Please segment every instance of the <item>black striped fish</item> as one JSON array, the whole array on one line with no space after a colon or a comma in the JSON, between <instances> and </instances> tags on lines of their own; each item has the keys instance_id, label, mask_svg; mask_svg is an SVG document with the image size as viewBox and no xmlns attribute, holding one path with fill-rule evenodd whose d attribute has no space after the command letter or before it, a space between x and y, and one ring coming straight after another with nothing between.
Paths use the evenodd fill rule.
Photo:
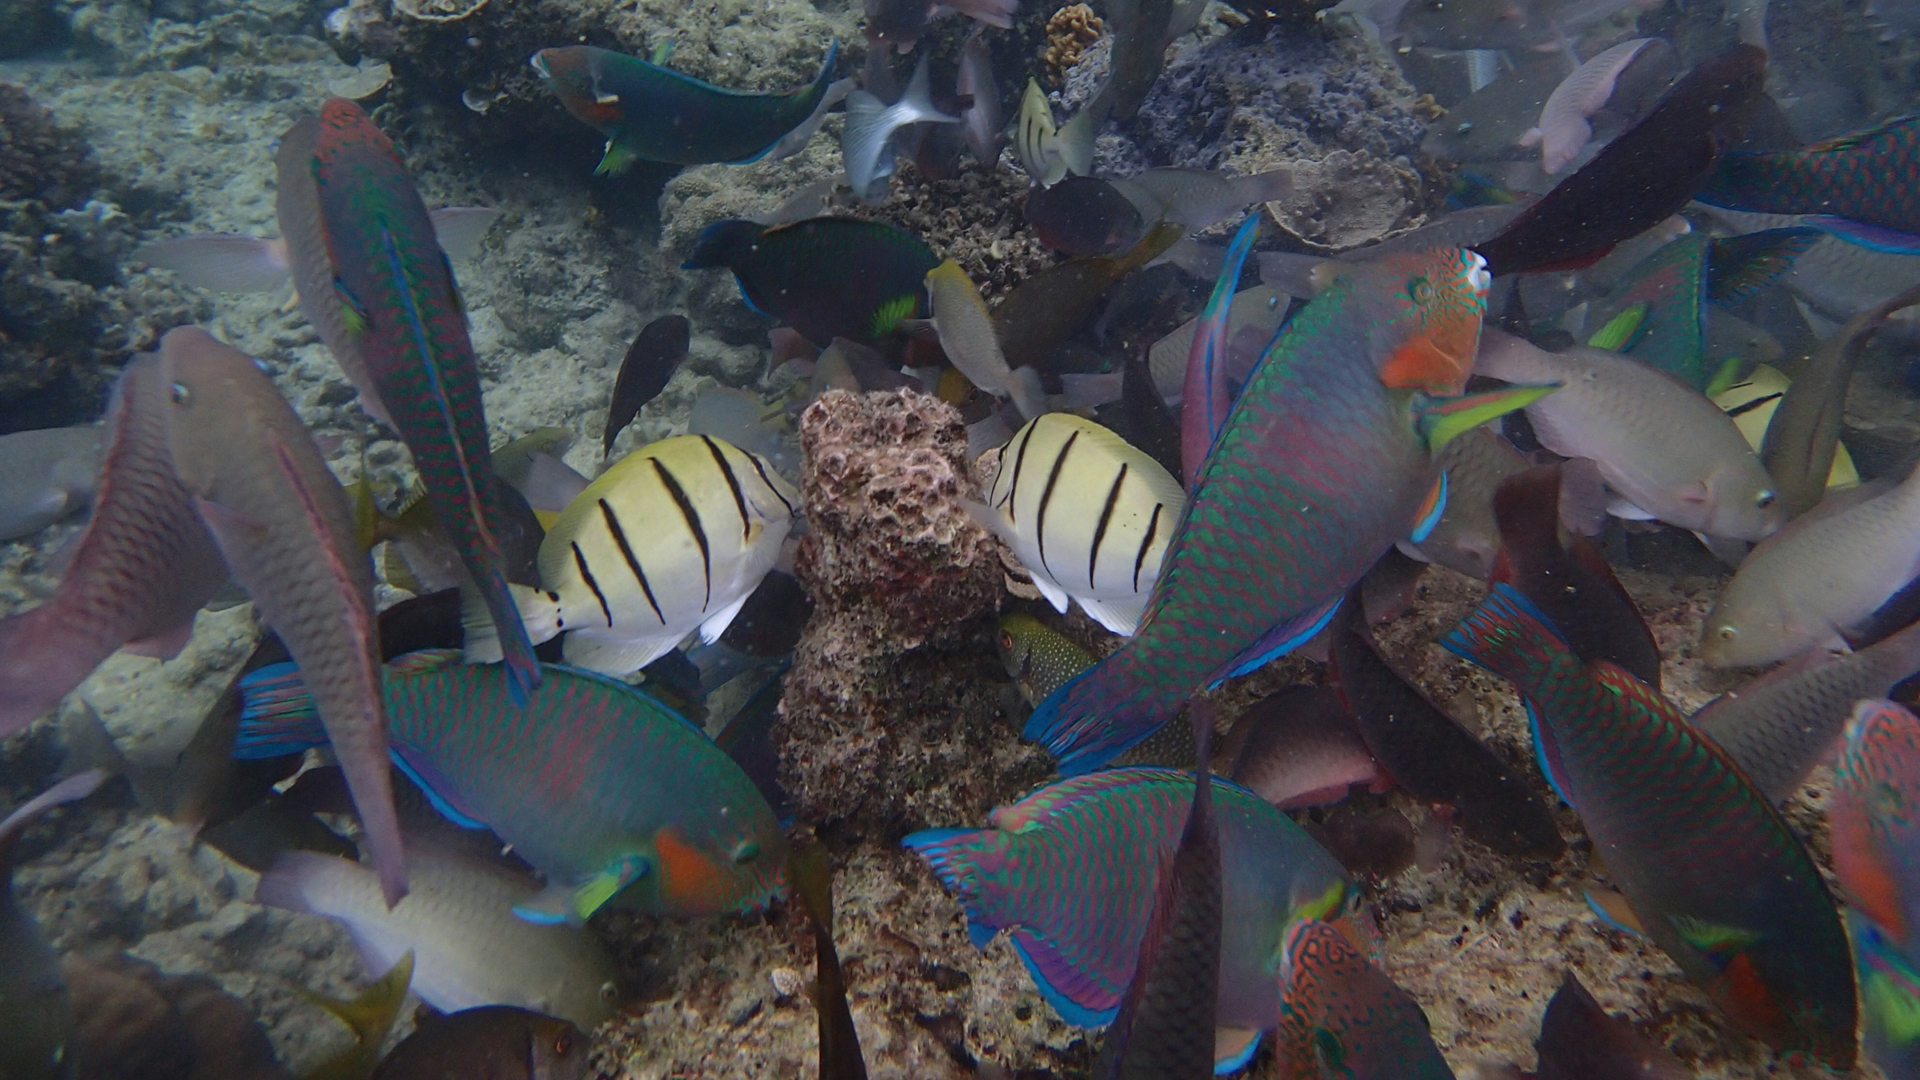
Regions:
<instances>
[{"instance_id":1,"label":"black striped fish","mask_svg":"<svg viewBox=\"0 0 1920 1080\"><path fill-rule=\"evenodd\" d=\"M558 627L567 632L563 652L569 664L606 674L635 672L673 648L697 628L708 643L719 637L775 562L800 503L798 492L763 458L707 435L688 435L659 441L623 458L577 496L548 529L537 558L541 579L558 611Z\"/></svg>"},{"instance_id":2,"label":"black striped fish","mask_svg":"<svg viewBox=\"0 0 1920 1080\"><path fill-rule=\"evenodd\" d=\"M1159 572L1163 556L1184 507L1184 493L1178 481L1153 458L1100 425L1068 413L1047 413L1024 426L1003 450L986 507L972 507L979 522L1006 541L1027 568L1036 586L1059 612L1067 611L1069 596L1102 625L1120 635L1133 634Z\"/></svg>"}]
</instances>

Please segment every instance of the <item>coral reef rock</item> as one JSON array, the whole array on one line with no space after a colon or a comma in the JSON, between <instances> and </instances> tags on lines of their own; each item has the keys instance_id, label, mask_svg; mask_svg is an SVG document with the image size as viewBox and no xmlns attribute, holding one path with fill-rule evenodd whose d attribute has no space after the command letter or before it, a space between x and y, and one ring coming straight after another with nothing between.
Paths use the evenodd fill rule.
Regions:
<instances>
[{"instance_id":1,"label":"coral reef rock","mask_svg":"<svg viewBox=\"0 0 1920 1080\"><path fill-rule=\"evenodd\" d=\"M1085 3L1077 3L1062 8L1054 13L1047 23L1048 44L1043 58L1054 85L1060 85L1068 71L1078 64L1084 50L1104 33L1104 23Z\"/></svg>"},{"instance_id":2,"label":"coral reef rock","mask_svg":"<svg viewBox=\"0 0 1920 1080\"><path fill-rule=\"evenodd\" d=\"M933 397L907 390L858 394L829 390L802 414L803 482L809 528L796 556L796 575L817 605L797 648L775 735L781 779L801 818L821 822L855 817L885 828L973 821L1046 774L1044 754L1018 743L981 675L994 669L989 616L998 609L1002 573L994 546L960 501L977 494L965 456L966 434L957 412Z\"/></svg>"}]
</instances>

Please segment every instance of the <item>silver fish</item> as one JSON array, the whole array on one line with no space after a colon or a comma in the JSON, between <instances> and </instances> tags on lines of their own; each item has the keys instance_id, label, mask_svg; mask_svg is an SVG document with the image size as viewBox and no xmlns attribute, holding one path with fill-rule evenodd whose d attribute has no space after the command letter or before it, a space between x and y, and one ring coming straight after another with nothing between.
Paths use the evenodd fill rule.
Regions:
<instances>
[{"instance_id":1,"label":"silver fish","mask_svg":"<svg viewBox=\"0 0 1920 1080\"><path fill-rule=\"evenodd\" d=\"M1232 175L1220 171L1183 168L1153 168L1127 178L1109 181L1141 211L1143 220L1150 222L1163 219L1199 232L1253 206L1284 198L1293 191L1292 171L1280 168L1249 175Z\"/></svg>"},{"instance_id":2,"label":"silver fish","mask_svg":"<svg viewBox=\"0 0 1920 1080\"><path fill-rule=\"evenodd\" d=\"M1484 332L1474 372L1518 384L1556 383L1562 388L1527 407L1527 414L1544 446L1565 457L1591 459L1620 500L1610 509L1621 516L1647 516L1717 538L1757 541L1773 534L1787 517L1759 460L1732 419L1704 395L1671 376L1628 357L1584 346L1552 354L1510 335L1491 329Z\"/></svg>"},{"instance_id":3,"label":"silver fish","mask_svg":"<svg viewBox=\"0 0 1920 1080\"><path fill-rule=\"evenodd\" d=\"M0 542L29 536L91 504L99 471L103 431L98 425L20 431L0 437L0 461L6 464L0 471Z\"/></svg>"}]
</instances>

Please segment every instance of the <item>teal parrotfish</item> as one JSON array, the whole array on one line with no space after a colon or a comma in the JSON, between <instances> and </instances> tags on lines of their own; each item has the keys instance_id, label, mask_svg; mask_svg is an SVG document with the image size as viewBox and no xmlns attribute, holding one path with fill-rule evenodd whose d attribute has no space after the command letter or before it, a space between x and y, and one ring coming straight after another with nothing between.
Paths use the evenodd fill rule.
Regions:
<instances>
[{"instance_id":1,"label":"teal parrotfish","mask_svg":"<svg viewBox=\"0 0 1920 1080\"><path fill-rule=\"evenodd\" d=\"M1676 708L1644 683L1607 661L1583 663L1526 597L1502 583L1441 645L1514 682L1527 708L1542 769L1558 793L1578 813L1639 926L1746 1032L1780 1051L1814 1058L1843 1071L1855 1061L1857 1004L1845 930L1817 867L1785 820L1721 749L1699 734Z\"/></svg>"},{"instance_id":2,"label":"teal parrotfish","mask_svg":"<svg viewBox=\"0 0 1920 1080\"><path fill-rule=\"evenodd\" d=\"M541 675L508 585L500 536L508 515L493 473L477 364L449 261L437 243L430 216L391 140L351 101L333 97L324 104L312 140L311 168L325 248L334 273L330 297L303 295L303 303L324 305L331 298L382 405L411 453L434 514L452 542L498 631L516 700L522 700Z\"/></svg>"},{"instance_id":3,"label":"teal parrotfish","mask_svg":"<svg viewBox=\"0 0 1920 1080\"><path fill-rule=\"evenodd\" d=\"M752 782L706 735L675 712L630 685L580 670L551 665L524 710L513 703L499 665L462 665L458 651L430 650L404 656L386 666L384 686L393 759L453 821L490 829L548 878L549 888L514 909L530 921L581 921L609 901L662 915L690 917L761 906L779 890L785 843L770 809ZM325 740L313 714L312 697L291 664L265 667L242 680L243 716L236 757L265 757L294 752Z\"/></svg>"},{"instance_id":4,"label":"teal parrotfish","mask_svg":"<svg viewBox=\"0 0 1920 1080\"><path fill-rule=\"evenodd\" d=\"M867 343L892 335L903 319L924 318L931 312L923 284L940 261L918 236L882 222L820 216L770 228L745 220L725 220L704 228L682 269L726 268L733 272L745 302L756 311L782 320L819 348L827 348L836 336Z\"/></svg>"},{"instance_id":5,"label":"teal parrotfish","mask_svg":"<svg viewBox=\"0 0 1920 1080\"><path fill-rule=\"evenodd\" d=\"M594 175L620 174L642 160L682 165L717 163L742 164L760 159L787 134L808 120L827 92L837 54L835 40L814 82L786 93L762 94L719 88L646 60L597 47L580 45L540 50L529 61L570 114L607 135L606 151Z\"/></svg>"},{"instance_id":6,"label":"teal parrotfish","mask_svg":"<svg viewBox=\"0 0 1920 1080\"><path fill-rule=\"evenodd\" d=\"M1055 755L1067 776L1094 769L1159 728L1194 690L1252 670L1308 639L1326 623L1343 596L1399 538L1423 539L1444 507L1444 480L1433 475L1431 454L1461 431L1541 396L1542 388L1514 388L1491 395L1459 397L1477 346L1489 277L1479 256L1454 248L1339 266L1338 277L1280 332L1235 402L1195 483L1135 637L1099 666L1056 692L1031 715L1023 734Z\"/></svg>"},{"instance_id":7,"label":"teal parrotfish","mask_svg":"<svg viewBox=\"0 0 1920 1080\"><path fill-rule=\"evenodd\" d=\"M1454 1075L1432 1040L1427 1019L1414 998L1371 962L1365 953L1339 928L1314 918L1297 921L1285 936L1281 964L1283 1006L1277 1053L1282 1080L1320 1080L1332 1076L1364 1080L1453 1080Z\"/></svg>"},{"instance_id":8,"label":"teal parrotfish","mask_svg":"<svg viewBox=\"0 0 1920 1080\"><path fill-rule=\"evenodd\" d=\"M1920 924L1920 718L1891 701L1869 699L1858 702L1846 729L1845 749L1837 765L1829 811L1834 871L1853 906L1848 916L1865 1013L1864 1035L1867 1052L1893 1080L1910 1080L1920 1074L1920 938L1914 931Z\"/></svg>"},{"instance_id":9,"label":"teal parrotfish","mask_svg":"<svg viewBox=\"0 0 1920 1080\"><path fill-rule=\"evenodd\" d=\"M1797 151L1763 153L1738 151L1727 154L1695 198L1712 205L1742 211L1819 215L1817 224L1839 238L1873 249L1910 254L1920 250L1920 171L1920 112L1894 118L1871 128L1816 142Z\"/></svg>"},{"instance_id":10,"label":"teal parrotfish","mask_svg":"<svg viewBox=\"0 0 1920 1080\"><path fill-rule=\"evenodd\" d=\"M922 856L962 904L974 944L983 947L1005 929L1046 1000L1071 1024L1103 1026L1116 1016L1147 930L1159 875L1169 864L1193 798L1194 774L1165 768L1125 768L1059 781L991 814L987 829L932 829L908 835L902 843ZM1297 825L1256 794L1216 777L1212 791L1223 868L1222 941L1217 1026L1240 1034L1233 1057L1250 1056L1257 1033L1274 1029L1280 1022L1279 948L1288 925L1302 916L1338 921L1360 940L1372 940L1353 885L1341 866Z\"/></svg>"}]
</instances>

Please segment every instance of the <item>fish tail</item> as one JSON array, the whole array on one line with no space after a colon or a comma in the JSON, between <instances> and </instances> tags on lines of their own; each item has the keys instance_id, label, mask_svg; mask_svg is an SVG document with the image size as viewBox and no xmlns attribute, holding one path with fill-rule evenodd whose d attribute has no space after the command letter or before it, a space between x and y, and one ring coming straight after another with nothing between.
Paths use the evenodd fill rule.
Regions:
<instances>
[{"instance_id":1,"label":"fish tail","mask_svg":"<svg viewBox=\"0 0 1920 1080\"><path fill-rule=\"evenodd\" d=\"M261 759L297 753L328 742L314 699L294 662L283 662L258 669L240 679L241 717L232 756L243 759Z\"/></svg>"},{"instance_id":2,"label":"fish tail","mask_svg":"<svg viewBox=\"0 0 1920 1080\"><path fill-rule=\"evenodd\" d=\"M1527 673L1571 655L1569 647L1547 617L1528 599L1508 583L1496 584L1483 603L1439 642L1450 651L1520 685Z\"/></svg>"},{"instance_id":3,"label":"fish tail","mask_svg":"<svg viewBox=\"0 0 1920 1080\"><path fill-rule=\"evenodd\" d=\"M1096 770L1127 749L1148 738L1177 711L1180 696L1169 699L1138 673L1139 662L1130 655L1131 645L1066 682L1039 704L1023 728L1023 739L1040 744L1055 756L1058 771L1067 778Z\"/></svg>"},{"instance_id":4,"label":"fish tail","mask_svg":"<svg viewBox=\"0 0 1920 1080\"><path fill-rule=\"evenodd\" d=\"M1231 302L1245 262L1259 231L1260 214L1250 214L1231 240L1215 288L1202 312L1190 351L1182 397L1197 406L1182 413L1181 451L1187 490L1193 490L1208 452L1224 423L1230 403L1226 374L1227 328Z\"/></svg>"},{"instance_id":5,"label":"fish tail","mask_svg":"<svg viewBox=\"0 0 1920 1080\"><path fill-rule=\"evenodd\" d=\"M981 902L980 886L982 873L979 858L991 842L993 830L949 828L918 831L903 837L902 846L920 855L960 903L967 918L969 936L976 947L984 949L999 928L988 923Z\"/></svg>"}]
</instances>

